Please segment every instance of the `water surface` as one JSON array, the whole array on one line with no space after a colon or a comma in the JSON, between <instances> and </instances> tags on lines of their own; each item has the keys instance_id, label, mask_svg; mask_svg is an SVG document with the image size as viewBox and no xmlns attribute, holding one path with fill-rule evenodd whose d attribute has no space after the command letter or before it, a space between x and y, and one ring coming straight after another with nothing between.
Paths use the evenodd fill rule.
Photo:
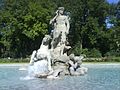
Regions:
<instances>
[{"instance_id":1,"label":"water surface","mask_svg":"<svg viewBox=\"0 0 120 90\"><path fill-rule=\"evenodd\" d=\"M27 75L27 71L20 71L18 70L20 66L18 67L14 66L10 67L4 66L6 67L0 66L0 90L120 90L120 64L116 65L101 65L97 64L95 65L89 64L91 65L84 65L89 68L88 72L89 73L84 76L67 76L57 80L51 80L41 79L25 80L21 80L21 77L25 77Z\"/></svg>"}]
</instances>

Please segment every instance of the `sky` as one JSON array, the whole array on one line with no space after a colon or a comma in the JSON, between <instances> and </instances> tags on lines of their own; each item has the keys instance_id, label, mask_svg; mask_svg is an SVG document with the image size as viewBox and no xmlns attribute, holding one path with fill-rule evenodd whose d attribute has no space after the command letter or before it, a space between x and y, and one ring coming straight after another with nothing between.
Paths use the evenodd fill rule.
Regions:
<instances>
[{"instance_id":1,"label":"sky","mask_svg":"<svg viewBox=\"0 0 120 90\"><path fill-rule=\"evenodd\" d=\"M109 23L109 18L107 18L105 22L106 22L107 26L107 28L110 28L114 26L114 24ZM109 3L118 3L118 1L120 1L120 0L107 0Z\"/></svg>"},{"instance_id":2,"label":"sky","mask_svg":"<svg viewBox=\"0 0 120 90\"><path fill-rule=\"evenodd\" d=\"M120 0L106 0L110 3L116 3Z\"/></svg>"}]
</instances>

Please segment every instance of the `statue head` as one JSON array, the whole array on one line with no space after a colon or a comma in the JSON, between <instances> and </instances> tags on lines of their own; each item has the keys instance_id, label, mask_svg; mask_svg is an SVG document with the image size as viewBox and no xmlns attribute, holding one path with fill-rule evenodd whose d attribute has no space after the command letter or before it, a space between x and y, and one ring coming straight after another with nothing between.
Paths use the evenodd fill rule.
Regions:
<instances>
[{"instance_id":1,"label":"statue head","mask_svg":"<svg viewBox=\"0 0 120 90\"><path fill-rule=\"evenodd\" d=\"M45 36L42 41L43 45L48 45L51 38L50 35L45 35Z\"/></svg>"},{"instance_id":2,"label":"statue head","mask_svg":"<svg viewBox=\"0 0 120 90\"><path fill-rule=\"evenodd\" d=\"M74 54L70 54L69 56L70 60L74 61L75 54L74 56Z\"/></svg>"},{"instance_id":3,"label":"statue head","mask_svg":"<svg viewBox=\"0 0 120 90\"><path fill-rule=\"evenodd\" d=\"M58 13L63 14L64 12L64 7L59 7L58 9Z\"/></svg>"}]
</instances>

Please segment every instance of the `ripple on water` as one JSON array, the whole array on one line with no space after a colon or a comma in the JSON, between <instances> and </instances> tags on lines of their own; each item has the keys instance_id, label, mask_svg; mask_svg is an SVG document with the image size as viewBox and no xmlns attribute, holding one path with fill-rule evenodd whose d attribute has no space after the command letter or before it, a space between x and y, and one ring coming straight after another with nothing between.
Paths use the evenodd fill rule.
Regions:
<instances>
[{"instance_id":1,"label":"ripple on water","mask_svg":"<svg viewBox=\"0 0 120 90\"><path fill-rule=\"evenodd\" d=\"M54 80L39 79L25 80L21 80L20 77L25 77L27 75L27 71L18 71L19 67L0 67L0 90L120 90L120 65L86 65L89 69L87 74L84 76L77 76L69 77L71 76L66 76L60 79Z\"/></svg>"}]
</instances>

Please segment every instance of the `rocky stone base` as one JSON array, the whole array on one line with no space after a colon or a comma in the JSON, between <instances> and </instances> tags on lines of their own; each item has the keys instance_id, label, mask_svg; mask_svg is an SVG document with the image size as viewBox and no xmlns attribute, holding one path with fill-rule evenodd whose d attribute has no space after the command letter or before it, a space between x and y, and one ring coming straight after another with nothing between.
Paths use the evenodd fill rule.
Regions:
<instances>
[{"instance_id":1,"label":"rocky stone base","mask_svg":"<svg viewBox=\"0 0 120 90\"><path fill-rule=\"evenodd\" d=\"M53 70L46 74L37 74L36 77L41 78L56 79L57 79L64 76L68 75L75 76L81 76L85 75L88 71L88 68L84 67L81 67L83 57L79 56L80 57L76 56L75 57L72 53L72 55L65 57L66 56L61 57L57 60L53 62L52 68Z\"/></svg>"}]
</instances>

